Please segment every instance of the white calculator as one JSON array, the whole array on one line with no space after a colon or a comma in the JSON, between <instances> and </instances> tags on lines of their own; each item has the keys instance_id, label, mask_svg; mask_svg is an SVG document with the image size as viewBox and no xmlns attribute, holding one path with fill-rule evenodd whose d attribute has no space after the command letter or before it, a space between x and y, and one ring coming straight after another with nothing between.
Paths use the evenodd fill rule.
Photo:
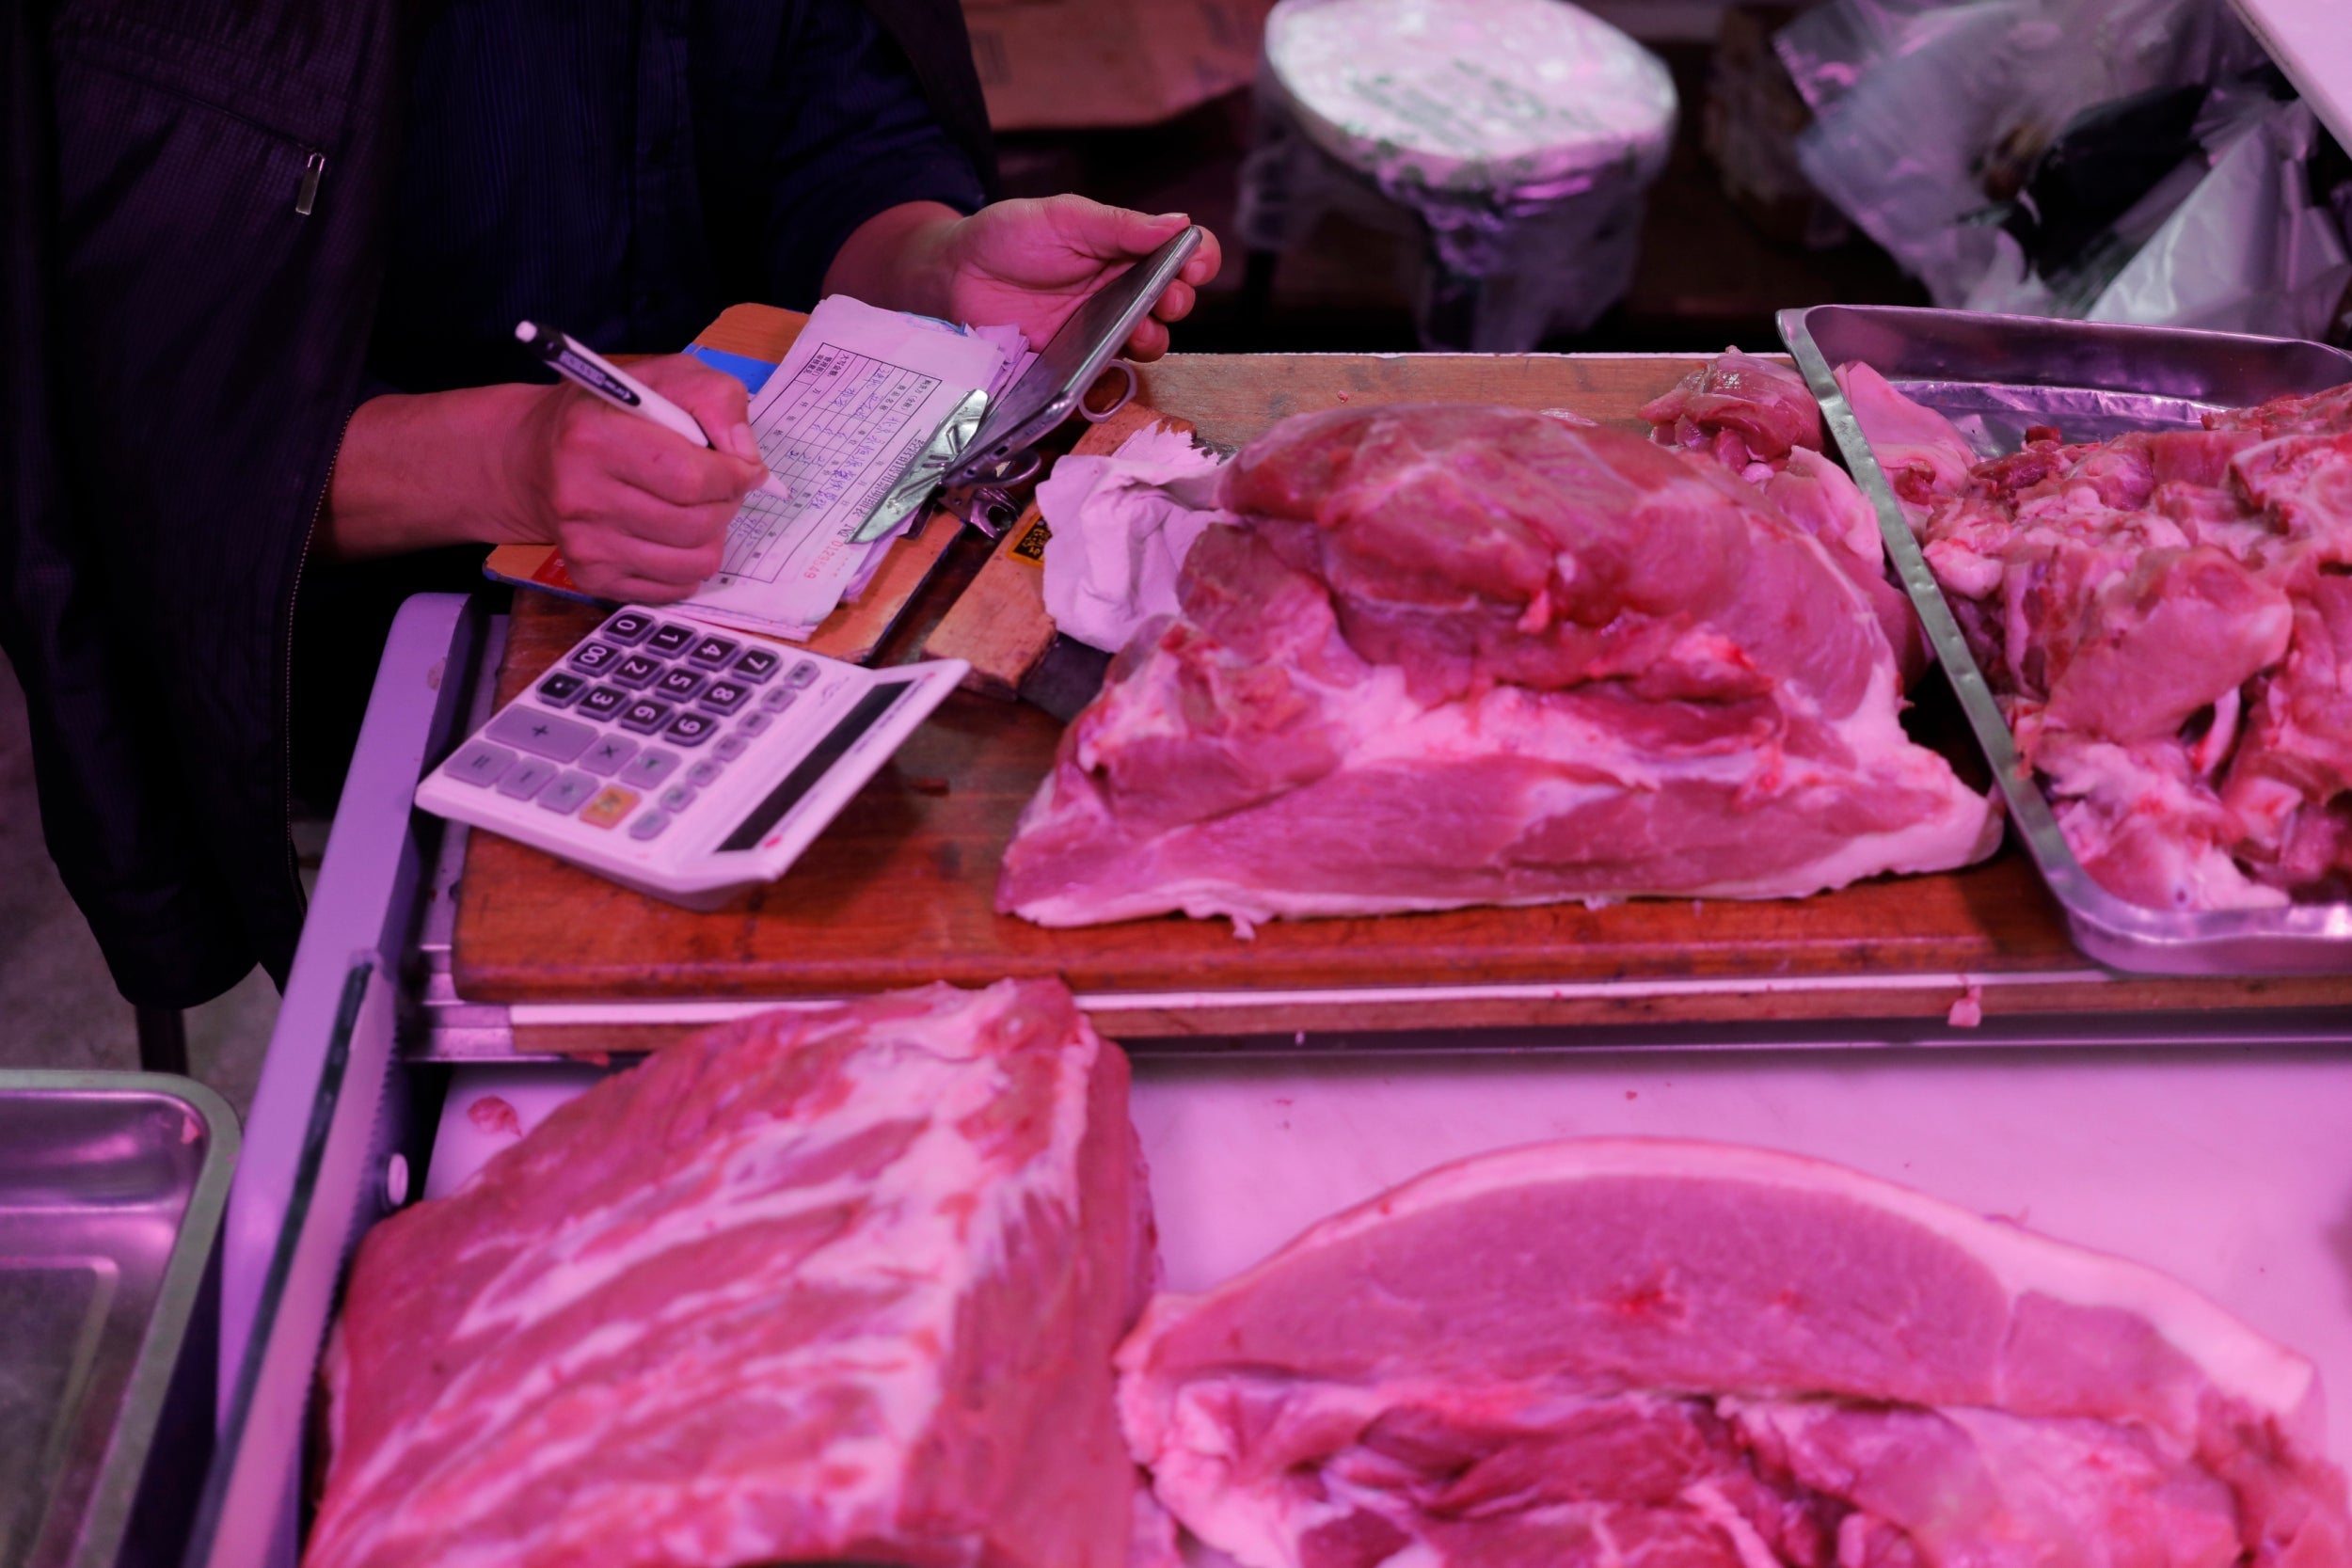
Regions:
<instances>
[{"instance_id":1,"label":"white calculator","mask_svg":"<svg viewBox=\"0 0 2352 1568\"><path fill-rule=\"evenodd\" d=\"M954 659L871 670L756 640L677 611L627 606L614 613L424 777L415 799L423 809L516 839L638 890L695 909L715 908L740 888L776 879L961 679L969 665Z\"/></svg>"}]
</instances>

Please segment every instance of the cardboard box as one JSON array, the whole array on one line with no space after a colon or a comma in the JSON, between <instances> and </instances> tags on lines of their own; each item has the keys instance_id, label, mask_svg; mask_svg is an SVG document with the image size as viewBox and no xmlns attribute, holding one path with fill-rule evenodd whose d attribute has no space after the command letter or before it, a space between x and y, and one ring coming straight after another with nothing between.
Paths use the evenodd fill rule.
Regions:
<instances>
[{"instance_id":1,"label":"cardboard box","mask_svg":"<svg viewBox=\"0 0 2352 1568\"><path fill-rule=\"evenodd\" d=\"M993 126L999 131L1127 127L1157 123L1220 94L1249 84L1256 72L1264 22L1273 0L963 0L965 18Z\"/></svg>"}]
</instances>

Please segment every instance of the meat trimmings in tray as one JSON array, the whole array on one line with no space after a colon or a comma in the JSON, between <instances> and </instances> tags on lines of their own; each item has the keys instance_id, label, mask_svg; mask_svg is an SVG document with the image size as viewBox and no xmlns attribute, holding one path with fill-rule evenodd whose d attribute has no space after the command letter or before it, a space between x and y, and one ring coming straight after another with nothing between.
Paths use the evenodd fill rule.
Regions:
<instances>
[{"instance_id":1,"label":"meat trimmings in tray","mask_svg":"<svg viewBox=\"0 0 2352 1568\"><path fill-rule=\"evenodd\" d=\"M2087 952L2121 967L2177 972L2343 968L2352 959L2352 361L2312 344L2060 323L1951 320L1946 313L1828 308L1785 315L1783 325L1858 474L1879 499L1889 545L2030 847Z\"/></svg>"}]
</instances>

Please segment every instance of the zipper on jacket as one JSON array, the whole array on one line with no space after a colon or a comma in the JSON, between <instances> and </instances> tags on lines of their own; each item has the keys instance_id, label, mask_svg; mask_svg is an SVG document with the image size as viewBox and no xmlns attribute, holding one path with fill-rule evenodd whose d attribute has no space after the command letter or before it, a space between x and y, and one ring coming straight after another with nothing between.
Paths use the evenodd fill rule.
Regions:
<instances>
[{"instance_id":1,"label":"zipper on jacket","mask_svg":"<svg viewBox=\"0 0 2352 1568\"><path fill-rule=\"evenodd\" d=\"M312 214L326 162L323 151L311 150L309 154L299 183L294 209L298 215L308 216Z\"/></svg>"}]
</instances>

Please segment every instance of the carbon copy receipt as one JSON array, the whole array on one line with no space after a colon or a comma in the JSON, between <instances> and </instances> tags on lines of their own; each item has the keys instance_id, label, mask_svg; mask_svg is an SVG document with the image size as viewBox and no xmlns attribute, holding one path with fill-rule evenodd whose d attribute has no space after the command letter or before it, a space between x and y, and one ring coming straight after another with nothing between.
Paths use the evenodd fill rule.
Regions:
<instances>
[{"instance_id":1,"label":"carbon copy receipt","mask_svg":"<svg viewBox=\"0 0 2352 1568\"><path fill-rule=\"evenodd\" d=\"M721 570L687 602L719 620L788 638L804 638L857 586L900 530L866 544L852 538L959 404L975 389L994 389L1007 368L1007 354L987 338L836 295L823 300L751 404L750 420L765 460L791 490L789 501L754 491L730 524Z\"/></svg>"}]
</instances>

